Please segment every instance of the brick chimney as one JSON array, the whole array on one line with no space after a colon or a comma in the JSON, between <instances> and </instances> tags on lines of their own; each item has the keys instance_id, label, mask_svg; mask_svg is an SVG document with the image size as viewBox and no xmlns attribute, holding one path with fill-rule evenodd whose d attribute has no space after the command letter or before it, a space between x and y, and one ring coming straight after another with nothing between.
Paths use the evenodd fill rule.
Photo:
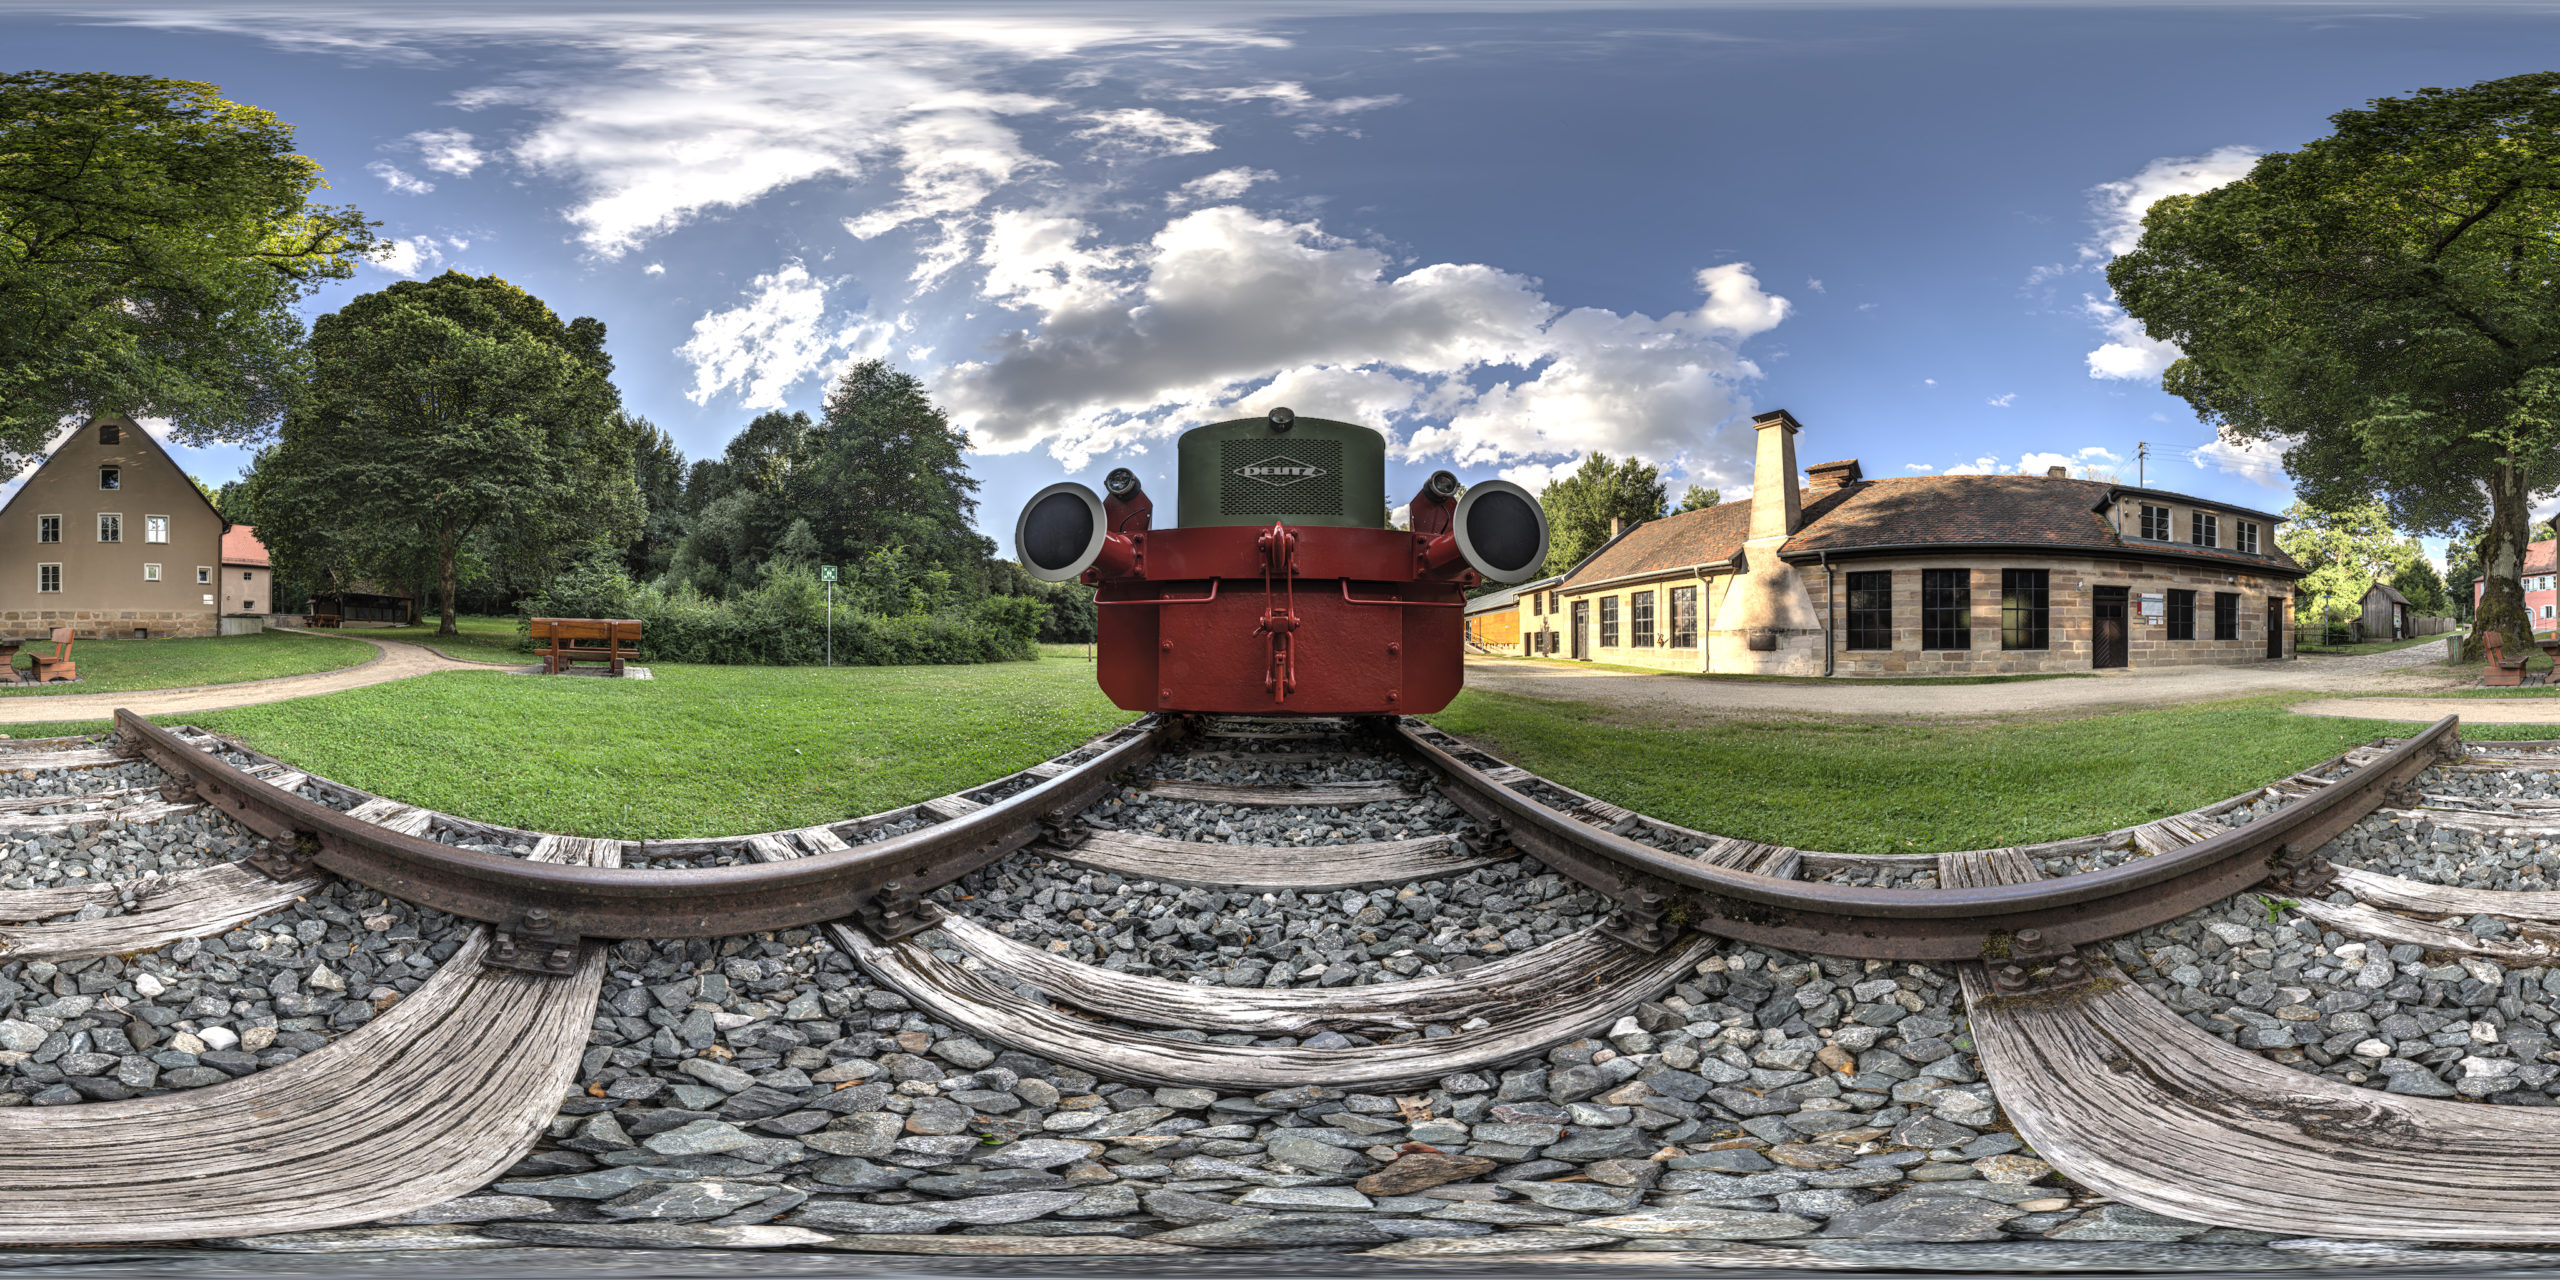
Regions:
<instances>
[{"instance_id":1,"label":"brick chimney","mask_svg":"<svg viewBox=\"0 0 2560 1280\"><path fill-rule=\"evenodd\" d=\"M1801 526L1801 511L1793 439L1801 425L1783 408L1755 415L1753 421L1758 434L1749 540L1791 537Z\"/></svg>"},{"instance_id":2,"label":"brick chimney","mask_svg":"<svg viewBox=\"0 0 2560 1280\"><path fill-rule=\"evenodd\" d=\"M1620 536L1622 531L1622 518L1617 516L1612 516L1610 520L1609 537L1614 539Z\"/></svg>"},{"instance_id":3,"label":"brick chimney","mask_svg":"<svg viewBox=\"0 0 2560 1280\"><path fill-rule=\"evenodd\" d=\"M2068 479L2068 467L2056 465L2048 468L2047 474L2048 478L2059 479Z\"/></svg>"},{"instance_id":4,"label":"brick chimney","mask_svg":"<svg viewBox=\"0 0 2560 1280\"><path fill-rule=\"evenodd\" d=\"M1812 465L1805 468L1808 492L1818 497L1846 487L1862 479L1861 467L1856 458Z\"/></svg>"}]
</instances>

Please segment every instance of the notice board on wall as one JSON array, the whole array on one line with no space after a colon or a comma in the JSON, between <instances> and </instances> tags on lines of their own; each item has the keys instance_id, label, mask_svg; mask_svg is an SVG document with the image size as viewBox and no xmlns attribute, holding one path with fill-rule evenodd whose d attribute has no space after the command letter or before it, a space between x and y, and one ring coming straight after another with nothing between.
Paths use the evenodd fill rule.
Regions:
<instances>
[{"instance_id":1,"label":"notice board on wall","mask_svg":"<svg viewBox=\"0 0 2560 1280\"><path fill-rule=\"evenodd\" d=\"M2165 618L2165 592L2146 592L2139 595L2139 611L2141 616L2150 620L2157 620Z\"/></svg>"}]
</instances>

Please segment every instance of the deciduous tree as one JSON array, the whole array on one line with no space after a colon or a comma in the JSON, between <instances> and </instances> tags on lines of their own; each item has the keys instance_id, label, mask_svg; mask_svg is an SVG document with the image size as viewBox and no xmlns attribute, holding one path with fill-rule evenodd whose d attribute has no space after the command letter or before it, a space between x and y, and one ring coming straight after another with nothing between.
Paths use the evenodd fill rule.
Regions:
<instances>
[{"instance_id":1,"label":"deciduous tree","mask_svg":"<svg viewBox=\"0 0 2560 1280\"><path fill-rule=\"evenodd\" d=\"M1721 492L1715 489L1693 484L1687 488L1674 514L1704 509L1720 505L1722 498Z\"/></svg>"},{"instance_id":2,"label":"deciduous tree","mask_svg":"<svg viewBox=\"0 0 2560 1280\"><path fill-rule=\"evenodd\" d=\"M2114 292L2153 338L2176 343L2183 353L2162 382L2231 441L2277 443L2301 493L2316 506L2342 508L2378 495L2403 529L2447 532L2486 509L2476 549L2487 574L2480 626L2521 636L2530 628L2519 585L2533 495L2560 483L2560 307L2554 307L2554 270L2560 270L2560 73L2534 73L2453 90L2429 89L2336 114L2331 136L2260 160L2245 179L2199 195L2167 197L2150 207L2139 246L2109 266Z\"/></svg>"},{"instance_id":3,"label":"deciduous tree","mask_svg":"<svg viewBox=\"0 0 2560 1280\"><path fill-rule=\"evenodd\" d=\"M347 277L373 244L372 226L355 209L310 203L323 184L319 164L292 151L292 129L265 110L225 100L214 84L143 76L29 71L0 74L0 466L11 470L38 453L62 419L109 411L164 417L184 444L253 437L270 427L305 380L304 329L293 308L325 281Z\"/></svg>"},{"instance_id":4,"label":"deciduous tree","mask_svg":"<svg viewBox=\"0 0 2560 1280\"><path fill-rule=\"evenodd\" d=\"M2316 508L2298 500L2287 512L2277 538L2278 547L2312 572L2297 587L2317 608L2323 605L2331 618L2353 613L2373 583L2391 581L2411 561L2419 558L2418 546L2391 527L2389 513L2382 503L2371 501L2336 509Z\"/></svg>"},{"instance_id":5,"label":"deciduous tree","mask_svg":"<svg viewBox=\"0 0 2560 1280\"><path fill-rule=\"evenodd\" d=\"M307 560L354 566L387 563L399 549L431 549L441 598L441 634L454 634L459 560L472 536L486 529L519 547L568 551L626 545L641 523L632 470L634 435L618 408L601 322L585 317L564 324L542 301L501 279L449 273L359 297L313 326L314 386L287 418L280 442L258 459L257 501L263 533Z\"/></svg>"},{"instance_id":6,"label":"deciduous tree","mask_svg":"<svg viewBox=\"0 0 2560 1280\"><path fill-rule=\"evenodd\" d=\"M1612 517L1624 527L1661 518L1668 502L1658 468L1633 456L1614 462L1605 454L1594 450L1572 474L1550 482L1539 498L1550 526L1550 553L1545 570L1550 575L1563 573L1609 539Z\"/></svg>"}]
</instances>

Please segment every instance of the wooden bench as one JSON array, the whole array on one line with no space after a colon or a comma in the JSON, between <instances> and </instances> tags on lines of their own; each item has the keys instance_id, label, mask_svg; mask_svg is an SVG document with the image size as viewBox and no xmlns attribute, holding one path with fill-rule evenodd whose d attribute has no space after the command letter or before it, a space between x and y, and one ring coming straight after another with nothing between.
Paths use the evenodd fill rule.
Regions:
<instances>
[{"instance_id":1,"label":"wooden bench","mask_svg":"<svg viewBox=\"0 0 2560 1280\"><path fill-rule=\"evenodd\" d=\"M536 651L544 656L546 674L561 674L577 661L608 663L611 676L623 676L626 659L637 658L642 626L639 620L533 618L529 624Z\"/></svg>"},{"instance_id":2,"label":"wooden bench","mask_svg":"<svg viewBox=\"0 0 2560 1280\"><path fill-rule=\"evenodd\" d=\"M2502 632L2492 630L2484 633L2482 637L2487 660L2482 677L2482 685L2487 687L2521 686L2527 662L2525 657L2507 657L2504 652L2505 638Z\"/></svg>"},{"instance_id":3,"label":"wooden bench","mask_svg":"<svg viewBox=\"0 0 2560 1280\"><path fill-rule=\"evenodd\" d=\"M51 655L35 652L28 653L31 665L29 680L35 683L78 680L76 665L70 657L74 636L71 628L55 628L49 634L55 648Z\"/></svg>"},{"instance_id":4,"label":"wooden bench","mask_svg":"<svg viewBox=\"0 0 2560 1280\"><path fill-rule=\"evenodd\" d=\"M341 629L342 617L337 614L307 614L307 625L314 629Z\"/></svg>"}]
</instances>

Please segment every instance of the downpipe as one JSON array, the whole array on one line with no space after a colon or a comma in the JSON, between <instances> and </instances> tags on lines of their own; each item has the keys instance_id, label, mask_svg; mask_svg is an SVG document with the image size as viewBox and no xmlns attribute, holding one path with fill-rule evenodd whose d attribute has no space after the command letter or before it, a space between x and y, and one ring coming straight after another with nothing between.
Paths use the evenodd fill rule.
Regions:
<instances>
[{"instance_id":1,"label":"downpipe","mask_svg":"<svg viewBox=\"0 0 2560 1280\"><path fill-rule=\"evenodd\" d=\"M1833 637L1833 626L1836 607L1833 571L1827 561L1827 550L1819 552L1821 566L1825 575L1825 610L1824 621L1825 651L1825 677L1834 676L1835 648Z\"/></svg>"}]
</instances>

